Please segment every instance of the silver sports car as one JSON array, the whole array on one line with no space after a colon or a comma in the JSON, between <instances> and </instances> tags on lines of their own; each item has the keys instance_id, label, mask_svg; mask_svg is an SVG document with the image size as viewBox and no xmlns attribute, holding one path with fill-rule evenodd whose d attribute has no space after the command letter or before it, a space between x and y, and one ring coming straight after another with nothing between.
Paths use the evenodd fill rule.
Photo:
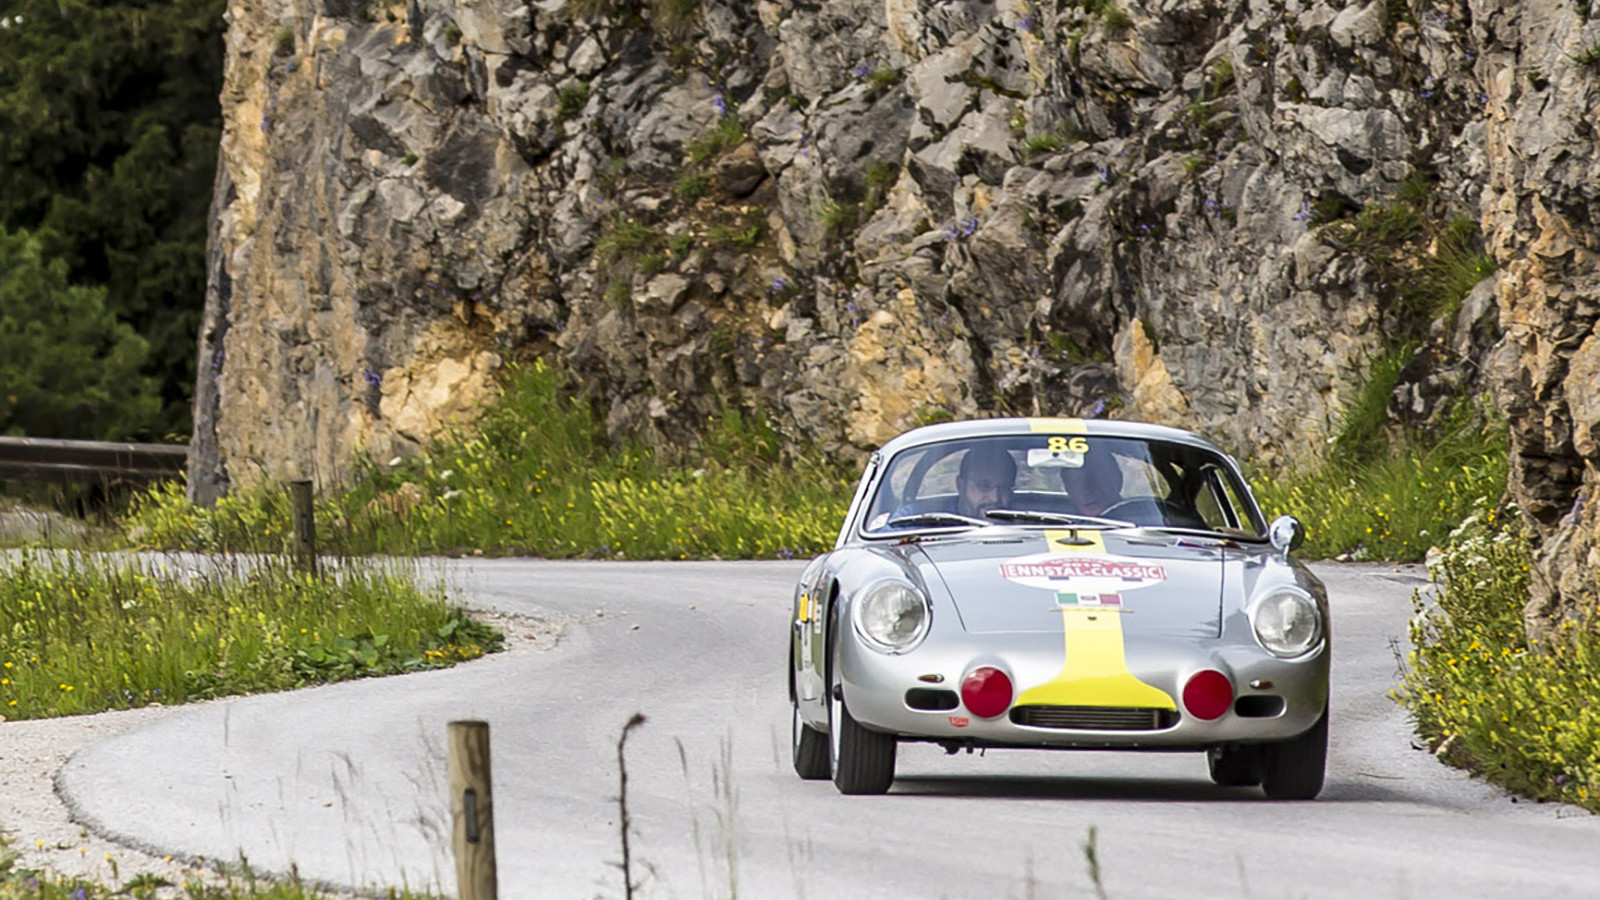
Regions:
<instances>
[{"instance_id":1,"label":"silver sports car","mask_svg":"<svg viewBox=\"0 0 1600 900\"><path fill-rule=\"evenodd\" d=\"M1330 640L1326 592L1320 581L1289 555L1304 536L1299 522L1285 515L1267 526L1235 462L1215 446L1187 431L1139 423L1072 419L998 419L926 426L896 437L870 458L833 550L809 563L795 591L789 682L793 711L793 765L802 779L828 778L845 794L884 793L894 780L897 745L905 740L937 743L950 752L993 747L1204 751L1218 785L1260 785L1271 798L1312 799L1322 788L1327 747Z\"/></svg>"}]
</instances>

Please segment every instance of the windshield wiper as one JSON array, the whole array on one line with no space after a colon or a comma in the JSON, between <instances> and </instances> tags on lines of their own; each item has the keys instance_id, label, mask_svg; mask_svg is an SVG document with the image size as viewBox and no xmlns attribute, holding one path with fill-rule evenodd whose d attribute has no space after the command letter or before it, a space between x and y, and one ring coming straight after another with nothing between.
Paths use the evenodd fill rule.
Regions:
<instances>
[{"instance_id":1,"label":"windshield wiper","mask_svg":"<svg viewBox=\"0 0 1600 900\"><path fill-rule=\"evenodd\" d=\"M1108 528L1121 528L1132 527L1133 523L1127 521L1075 514L1030 510L995 509L985 513L990 518L1005 521L1026 521L1074 526L1083 525Z\"/></svg>"},{"instance_id":2,"label":"windshield wiper","mask_svg":"<svg viewBox=\"0 0 1600 900\"><path fill-rule=\"evenodd\" d=\"M1215 529L1184 526L1166 525L1145 526L1148 530L1180 536L1191 536L1207 538L1217 541L1223 545L1229 545L1238 546L1237 541L1242 540L1260 540L1227 533Z\"/></svg>"},{"instance_id":3,"label":"windshield wiper","mask_svg":"<svg viewBox=\"0 0 1600 900\"><path fill-rule=\"evenodd\" d=\"M956 513L934 511L930 512L913 513L894 518L885 523L885 527L916 526L965 525L972 526L988 526L988 522Z\"/></svg>"}]
</instances>

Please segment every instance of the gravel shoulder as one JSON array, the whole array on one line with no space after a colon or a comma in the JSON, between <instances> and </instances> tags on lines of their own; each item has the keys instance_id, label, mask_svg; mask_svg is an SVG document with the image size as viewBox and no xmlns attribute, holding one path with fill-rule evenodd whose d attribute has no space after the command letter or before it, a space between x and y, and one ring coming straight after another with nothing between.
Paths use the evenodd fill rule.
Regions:
<instances>
[{"instance_id":1,"label":"gravel shoulder","mask_svg":"<svg viewBox=\"0 0 1600 900\"><path fill-rule=\"evenodd\" d=\"M74 754L94 744L202 706L230 702L231 697L174 707L158 706L52 719L9 721L0 716L0 830L19 856L20 868L56 877L90 879L109 886L119 886L138 876L159 878L174 885L220 879L219 872L206 861L156 856L98 836L77 822L54 788L57 774ZM500 628L507 638L504 653L517 654L541 651L555 646L568 623L558 615L530 616L473 610L475 618Z\"/></svg>"}]
</instances>

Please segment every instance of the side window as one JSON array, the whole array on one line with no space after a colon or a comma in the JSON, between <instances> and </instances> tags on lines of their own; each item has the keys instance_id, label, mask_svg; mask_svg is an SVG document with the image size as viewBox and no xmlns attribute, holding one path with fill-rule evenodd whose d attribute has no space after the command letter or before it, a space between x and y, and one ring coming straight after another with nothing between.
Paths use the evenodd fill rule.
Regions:
<instances>
[{"instance_id":1,"label":"side window","mask_svg":"<svg viewBox=\"0 0 1600 900\"><path fill-rule=\"evenodd\" d=\"M1252 521L1249 515L1250 506L1244 502L1237 492L1233 481L1218 470L1212 473L1214 480L1220 485L1223 495L1230 506L1230 516L1234 521L1234 527L1244 533L1258 537L1262 530L1259 523Z\"/></svg>"},{"instance_id":2,"label":"side window","mask_svg":"<svg viewBox=\"0 0 1600 900\"><path fill-rule=\"evenodd\" d=\"M1208 471L1194 500L1196 511L1204 522L1206 527L1215 530L1229 528L1233 526L1225 510L1226 500L1225 495L1219 494L1213 472Z\"/></svg>"}]
</instances>

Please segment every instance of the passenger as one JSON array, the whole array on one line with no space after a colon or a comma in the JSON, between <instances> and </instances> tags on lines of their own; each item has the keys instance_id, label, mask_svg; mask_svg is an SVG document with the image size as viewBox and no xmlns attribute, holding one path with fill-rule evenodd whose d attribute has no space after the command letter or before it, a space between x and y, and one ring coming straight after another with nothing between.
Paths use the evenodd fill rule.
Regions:
<instances>
[{"instance_id":1,"label":"passenger","mask_svg":"<svg viewBox=\"0 0 1600 900\"><path fill-rule=\"evenodd\" d=\"M1114 456L1104 449L1096 450L1092 449L1084 455L1084 464L1078 468L1062 468L1061 473L1063 485L1069 499L1074 505L1073 512L1083 515L1097 516L1121 502L1123 481L1121 470Z\"/></svg>"},{"instance_id":2,"label":"passenger","mask_svg":"<svg viewBox=\"0 0 1600 900\"><path fill-rule=\"evenodd\" d=\"M1017 465L1011 454L999 446L988 444L969 449L962 459L956 483L957 489L956 513L981 520L990 510L1007 508L1012 501Z\"/></svg>"}]
</instances>

